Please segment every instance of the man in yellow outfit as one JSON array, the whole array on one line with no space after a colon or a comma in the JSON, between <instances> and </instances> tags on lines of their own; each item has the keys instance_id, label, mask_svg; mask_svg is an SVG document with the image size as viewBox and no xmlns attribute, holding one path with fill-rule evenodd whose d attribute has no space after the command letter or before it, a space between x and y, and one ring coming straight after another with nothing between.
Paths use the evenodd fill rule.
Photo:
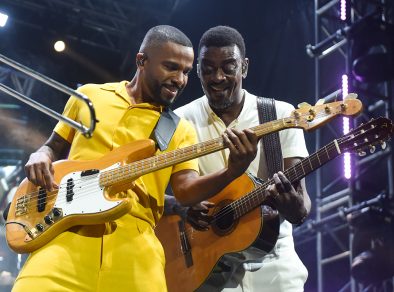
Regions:
<instances>
[{"instance_id":1,"label":"man in yellow outfit","mask_svg":"<svg viewBox=\"0 0 394 292\"><path fill-rule=\"evenodd\" d=\"M250 131L227 130L223 138L230 151L229 165L224 169L206 176L199 176L197 160L185 162L142 176L136 180L136 187L126 193L132 200L132 207L128 213L117 220L100 225L76 226L62 233L43 247L33 252L26 262L15 283L13 291L151 291L166 291L164 268L165 261L162 246L154 234L153 229L163 212L165 188L170 181L175 196L182 204L190 206L215 194L244 172L257 153L257 137ZM115 83L83 85L79 90L90 98L94 105L99 122L92 138L88 139L64 123L59 122L47 142L30 156L25 168L28 179L33 183L51 190L58 188L54 180L52 162L67 157L72 160L87 160L98 159L112 150L127 143L143 139L148 139L157 124L162 111L173 102L187 84L189 73L192 69L194 54L191 42L183 33L174 27L164 25L154 27L148 31L136 56L137 70L132 80ZM188 122L181 118L166 151L170 151L197 143L196 133ZM88 122L88 111L76 97L70 97L63 114L77 121ZM158 149L156 154L162 153Z\"/></svg>"}]
</instances>

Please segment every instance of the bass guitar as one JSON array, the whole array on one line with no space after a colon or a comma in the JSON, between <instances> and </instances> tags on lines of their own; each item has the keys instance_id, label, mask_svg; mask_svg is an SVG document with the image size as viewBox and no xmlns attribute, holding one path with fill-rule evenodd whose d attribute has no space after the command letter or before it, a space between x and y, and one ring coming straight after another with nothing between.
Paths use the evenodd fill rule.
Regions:
<instances>
[{"instance_id":1,"label":"bass guitar","mask_svg":"<svg viewBox=\"0 0 394 292\"><path fill-rule=\"evenodd\" d=\"M246 249L254 243L261 233L265 233L266 252L270 252L277 238L268 239L267 235L276 235L268 223L269 231L265 230L267 223L260 207L266 203L270 195L265 191L268 186L274 183L273 178L258 186L248 175L245 174L235 180L219 193L208 200L215 203L215 208L210 211L211 220L209 231L199 231L194 229L177 215L163 216L155 230L156 234L161 241L165 251L166 261L165 273L169 292L184 291L188 292L197 290L209 276L223 255L241 251ZM386 147L384 142L393 134L393 122L386 118L378 118L360 126L346 135L333 141L313 154L286 170L284 174L292 183L298 181L321 166L345 152L363 153L365 148L374 151L375 144L382 144L382 148Z\"/></svg>"},{"instance_id":2,"label":"bass guitar","mask_svg":"<svg viewBox=\"0 0 394 292\"><path fill-rule=\"evenodd\" d=\"M36 186L26 179L21 182L11 203L6 224L6 237L8 245L16 252L21 253L31 252L43 246L57 235L75 225L86 225L99 224L117 219L125 214L130 210L131 202L129 198L119 198L116 194L134 187L133 181L143 175L161 169L226 148L222 137L187 147L155 155L155 143L151 140L143 140L124 145L112 151L100 159L88 161L80 161L62 160L54 163L54 180L59 185L59 190L51 191ZM274 132L289 128L301 128L307 131L312 130L326 123L337 115L354 115L360 113L363 104L350 93L350 97L342 101L312 106L307 105L293 111L290 117L273 121L251 128L258 137Z\"/></svg>"}]
</instances>

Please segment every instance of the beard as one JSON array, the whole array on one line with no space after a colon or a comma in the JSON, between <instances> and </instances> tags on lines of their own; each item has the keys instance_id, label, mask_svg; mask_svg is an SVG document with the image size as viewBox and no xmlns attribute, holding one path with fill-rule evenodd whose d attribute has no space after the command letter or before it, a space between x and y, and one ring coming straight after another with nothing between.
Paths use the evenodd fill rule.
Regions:
<instances>
[{"instance_id":1,"label":"beard","mask_svg":"<svg viewBox=\"0 0 394 292\"><path fill-rule=\"evenodd\" d=\"M184 87L178 89L177 93L174 98L170 99L165 98L163 92L162 94L162 89L165 88L161 83L151 79L152 80L148 80L147 85L149 89L150 94L150 98L156 103L163 106L170 106L178 97L183 91Z\"/></svg>"},{"instance_id":2,"label":"beard","mask_svg":"<svg viewBox=\"0 0 394 292\"><path fill-rule=\"evenodd\" d=\"M223 92L223 94L220 94L216 93L210 94L209 91L204 89L204 92L208 99L208 102L211 108L217 110L224 110L230 107L234 104L236 98L234 94L234 90L231 90L231 92ZM219 95L219 97L216 96L216 98L212 97L214 95Z\"/></svg>"},{"instance_id":3,"label":"beard","mask_svg":"<svg viewBox=\"0 0 394 292\"><path fill-rule=\"evenodd\" d=\"M230 97L229 99L225 99L218 101L213 100L208 97L208 102L211 108L218 110L223 110L229 108L233 104L234 100L234 98Z\"/></svg>"}]
</instances>

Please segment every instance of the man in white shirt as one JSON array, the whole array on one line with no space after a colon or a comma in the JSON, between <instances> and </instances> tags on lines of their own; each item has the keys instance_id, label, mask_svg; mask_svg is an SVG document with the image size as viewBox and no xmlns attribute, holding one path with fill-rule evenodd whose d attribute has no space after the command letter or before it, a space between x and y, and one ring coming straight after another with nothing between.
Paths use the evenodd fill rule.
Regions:
<instances>
[{"instance_id":1,"label":"man in white shirt","mask_svg":"<svg viewBox=\"0 0 394 292\"><path fill-rule=\"evenodd\" d=\"M225 26L219 26L210 29L202 36L198 50L198 59L197 70L205 95L182 107L176 109L175 113L191 122L196 129L199 141L206 141L221 136L227 128L233 128L241 130L255 126L259 124L256 96L249 93L242 88L242 79L246 77L249 61L245 56L245 43L239 32L232 28ZM254 247L239 253L237 257L229 256L224 257L220 266L225 266L232 271L224 273L217 272L201 287L199 291L302 291L308 274L306 269L295 252L292 234L292 224L300 224L310 212L311 202L306 190L304 180L292 185L281 171L272 176L276 184L268 188L271 193L280 193L275 198L273 204L280 214L280 229L277 243L274 248L269 254L258 258L251 264L239 264L238 259L242 259L256 251ZM279 133L284 166L287 169L308 155L302 130L296 129L288 129ZM230 158L228 149L199 158L199 168L202 175L208 174L224 168L228 165ZM267 167L259 146L256 158L250 165L247 171L256 177L259 172L262 179L267 179ZM278 119L289 116L294 107L287 103L276 100L276 113Z\"/></svg>"}]
</instances>

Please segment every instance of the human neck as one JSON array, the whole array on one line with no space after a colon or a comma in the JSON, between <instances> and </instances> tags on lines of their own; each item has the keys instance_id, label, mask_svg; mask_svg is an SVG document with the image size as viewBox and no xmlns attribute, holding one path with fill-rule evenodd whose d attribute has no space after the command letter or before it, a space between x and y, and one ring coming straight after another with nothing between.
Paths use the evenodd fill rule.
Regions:
<instances>
[{"instance_id":1,"label":"human neck","mask_svg":"<svg viewBox=\"0 0 394 292\"><path fill-rule=\"evenodd\" d=\"M167 107L167 106L160 104L149 98L148 100L146 97L147 96L143 94L141 86L139 86L135 76L131 81L126 84L126 91L129 97L131 104L149 103L161 109L162 110Z\"/></svg>"},{"instance_id":2,"label":"human neck","mask_svg":"<svg viewBox=\"0 0 394 292\"><path fill-rule=\"evenodd\" d=\"M135 104L140 103L142 102L140 98L137 98L141 95L137 93L139 92L136 80L136 76L134 76L134 77L130 82L126 83L126 91L129 97L131 104Z\"/></svg>"},{"instance_id":3,"label":"human neck","mask_svg":"<svg viewBox=\"0 0 394 292\"><path fill-rule=\"evenodd\" d=\"M138 81L139 76L138 78L137 72L132 80L126 84L126 90L129 96L131 103L132 104L136 104L149 102L152 103L151 101L147 100L144 97L144 96L141 85Z\"/></svg>"}]
</instances>

